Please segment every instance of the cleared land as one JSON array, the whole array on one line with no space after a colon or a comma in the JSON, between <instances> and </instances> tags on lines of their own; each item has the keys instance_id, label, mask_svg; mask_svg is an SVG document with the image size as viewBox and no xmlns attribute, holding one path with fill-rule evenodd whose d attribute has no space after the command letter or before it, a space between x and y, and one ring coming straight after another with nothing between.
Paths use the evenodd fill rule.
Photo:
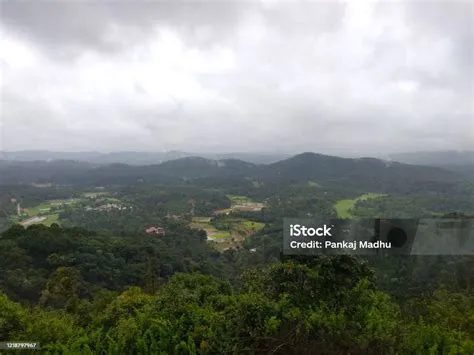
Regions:
<instances>
[{"instance_id":1,"label":"cleared land","mask_svg":"<svg viewBox=\"0 0 474 355\"><path fill-rule=\"evenodd\" d=\"M87 192L81 195L84 198L75 198L60 200L52 200L43 202L37 206L25 208L22 216L12 215L9 219L14 223L18 223L24 226L29 226L35 224L42 224L48 226L54 223L59 224L59 213L63 211L64 206L73 206L80 202L90 202L91 198L97 201L112 202L121 202L118 200L107 196L109 192Z\"/></svg>"},{"instance_id":2,"label":"cleared land","mask_svg":"<svg viewBox=\"0 0 474 355\"><path fill-rule=\"evenodd\" d=\"M340 200L334 205L334 207L337 213L338 218L345 219L354 218L352 212L355 207L357 202L365 200L377 198L385 196L384 194L368 193L358 197L354 199L350 199Z\"/></svg>"},{"instance_id":3,"label":"cleared land","mask_svg":"<svg viewBox=\"0 0 474 355\"><path fill-rule=\"evenodd\" d=\"M230 213L234 211L238 211L257 212L261 210L265 207L265 204L258 202L253 201L249 198L245 196L227 195L232 204L231 208L218 210L214 214L226 214Z\"/></svg>"},{"instance_id":4,"label":"cleared land","mask_svg":"<svg viewBox=\"0 0 474 355\"><path fill-rule=\"evenodd\" d=\"M82 193L82 197L89 198L93 198L97 197L110 195L110 193L106 191L103 191L99 192L86 192Z\"/></svg>"},{"instance_id":5,"label":"cleared land","mask_svg":"<svg viewBox=\"0 0 474 355\"><path fill-rule=\"evenodd\" d=\"M205 230L207 234L208 241L215 243L217 249L222 250L228 249L242 242L249 236L264 228L265 224L245 219L231 218L226 218L225 223L229 225L229 230L218 230L211 222L211 217L194 217L190 226L192 228Z\"/></svg>"},{"instance_id":6,"label":"cleared land","mask_svg":"<svg viewBox=\"0 0 474 355\"><path fill-rule=\"evenodd\" d=\"M34 216L36 217L29 218L25 220L20 223L22 226L27 227L34 224L39 224L45 221L46 219L46 217L42 217Z\"/></svg>"}]
</instances>

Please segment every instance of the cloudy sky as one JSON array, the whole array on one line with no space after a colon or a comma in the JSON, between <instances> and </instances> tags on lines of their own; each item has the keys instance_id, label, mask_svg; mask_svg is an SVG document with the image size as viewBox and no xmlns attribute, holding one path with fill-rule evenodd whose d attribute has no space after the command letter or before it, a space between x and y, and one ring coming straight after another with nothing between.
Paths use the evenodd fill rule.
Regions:
<instances>
[{"instance_id":1,"label":"cloudy sky","mask_svg":"<svg viewBox=\"0 0 474 355\"><path fill-rule=\"evenodd\" d=\"M345 155L378 155L392 152L441 149L474 149L474 3L470 1L351 1L345 2L287 1L181 1L20 1L0 0L1 122L0 150L42 149L68 151L178 150L208 152L217 149L224 152L296 152L309 151Z\"/></svg>"}]
</instances>

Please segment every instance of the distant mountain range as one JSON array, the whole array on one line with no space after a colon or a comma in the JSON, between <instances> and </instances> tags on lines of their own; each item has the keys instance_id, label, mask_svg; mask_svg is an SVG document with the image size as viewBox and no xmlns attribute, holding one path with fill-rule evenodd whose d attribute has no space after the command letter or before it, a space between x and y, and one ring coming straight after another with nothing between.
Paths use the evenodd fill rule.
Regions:
<instances>
[{"instance_id":1,"label":"distant mountain range","mask_svg":"<svg viewBox=\"0 0 474 355\"><path fill-rule=\"evenodd\" d=\"M436 151L432 152L417 152L397 154L391 155L388 159L394 160L400 162L409 164L431 166L438 167L460 173L469 178L474 180L474 151Z\"/></svg>"},{"instance_id":2,"label":"distant mountain range","mask_svg":"<svg viewBox=\"0 0 474 355\"><path fill-rule=\"evenodd\" d=\"M119 185L141 183L175 183L194 184L205 187L211 187L238 184L246 184L250 186L255 183L267 186L287 186L293 184L305 184L311 181L329 186L357 189L373 192L389 192L414 193L431 191L435 193L439 191L453 191L466 182L465 176L456 172L435 167L412 165L371 158L350 159L311 153L303 153L290 158L269 164L256 164L237 159L209 159L201 157L186 157L157 164L140 166L117 163L106 165L88 162L68 161L64 160L27 162L9 161L0 161L0 184L37 183L52 183L70 185L102 186L115 184Z\"/></svg>"},{"instance_id":3,"label":"distant mountain range","mask_svg":"<svg viewBox=\"0 0 474 355\"><path fill-rule=\"evenodd\" d=\"M108 164L147 165L159 164L167 161L196 156L212 160L222 160L233 159L240 160L256 164L271 164L292 157L292 154L269 153L192 153L180 151L152 152L140 152L128 151L107 153L95 152L60 152L36 150L24 150L26 151L0 152L0 160L25 161L39 161L70 160L104 165ZM453 166L474 165L474 151L435 151L431 152L413 152L393 154L380 158L383 160L395 161L408 164L436 166L438 167Z\"/></svg>"},{"instance_id":4,"label":"distant mountain range","mask_svg":"<svg viewBox=\"0 0 474 355\"><path fill-rule=\"evenodd\" d=\"M137 152L129 151L108 153L92 152L64 152L36 151L24 151L6 152L0 153L0 159L16 161L39 161L70 160L98 164L112 164L117 163L131 165L150 165L187 157L199 156L205 158L215 160L236 159L258 164L268 164L290 157L290 154L254 153L190 153L178 151L156 152Z\"/></svg>"},{"instance_id":5,"label":"distant mountain range","mask_svg":"<svg viewBox=\"0 0 474 355\"><path fill-rule=\"evenodd\" d=\"M435 151L433 152L415 152L395 154L389 156L389 159L404 163L418 165L443 166L449 166L474 165L474 151Z\"/></svg>"}]
</instances>

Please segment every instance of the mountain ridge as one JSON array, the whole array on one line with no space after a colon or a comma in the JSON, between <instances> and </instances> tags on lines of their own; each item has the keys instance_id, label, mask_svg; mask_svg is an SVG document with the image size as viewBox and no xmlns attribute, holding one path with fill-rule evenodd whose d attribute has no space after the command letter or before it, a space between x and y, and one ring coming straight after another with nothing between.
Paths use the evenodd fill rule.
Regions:
<instances>
[{"instance_id":1,"label":"mountain ridge","mask_svg":"<svg viewBox=\"0 0 474 355\"><path fill-rule=\"evenodd\" d=\"M236 159L215 160L196 156L171 160L158 164L137 166L118 163L103 165L97 165L81 162L61 161L28 163L0 162L0 184L34 183L81 184L100 186L104 184L131 184L139 182L152 183L220 184L231 180L235 182L253 181L275 186L307 183L312 181L332 186L348 186L367 191L401 191L405 192L418 191L435 191L451 188L456 185L468 181L462 174L436 167L413 165L367 157L355 159L306 152L271 164L255 164Z\"/></svg>"},{"instance_id":2,"label":"mountain ridge","mask_svg":"<svg viewBox=\"0 0 474 355\"><path fill-rule=\"evenodd\" d=\"M221 160L228 159L236 159L260 164L263 163L271 163L291 156L290 154L268 153L246 153L242 152L226 153L192 153L175 150L160 152L146 152L128 151L101 153L102 152L58 152L42 150L25 150L23 151L0 152L0 159L25 162L34 161L72 160L97 164L105 164L122 163L130 165L150 165L164 163L162 162L189 157L198 156L209 159Z\"/></svg>"}]
</instances>

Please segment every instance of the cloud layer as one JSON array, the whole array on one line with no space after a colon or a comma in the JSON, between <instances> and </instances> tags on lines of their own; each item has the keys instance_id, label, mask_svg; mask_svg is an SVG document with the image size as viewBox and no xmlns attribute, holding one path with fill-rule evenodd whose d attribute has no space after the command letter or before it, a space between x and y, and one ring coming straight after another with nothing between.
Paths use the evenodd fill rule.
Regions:
<instances>
[{"instance_id":1,"label":"cloud layer","mask_svg":"<svg viewBox=\"0 0 474 355\"><path fill-rule=\"evenodd\" d=\"M474 149L474 55L474 6L472 2L294 2L267 1L261 2L227 1L199 2L170 1L138 2L29 2L3 1L1 15L1 116L4 133L1 144L5 150L44 149L69 151L80 150L132 150L241 151L318 152L346 155L374 155L411 150Z\"/></svg>"}]
</instances>

